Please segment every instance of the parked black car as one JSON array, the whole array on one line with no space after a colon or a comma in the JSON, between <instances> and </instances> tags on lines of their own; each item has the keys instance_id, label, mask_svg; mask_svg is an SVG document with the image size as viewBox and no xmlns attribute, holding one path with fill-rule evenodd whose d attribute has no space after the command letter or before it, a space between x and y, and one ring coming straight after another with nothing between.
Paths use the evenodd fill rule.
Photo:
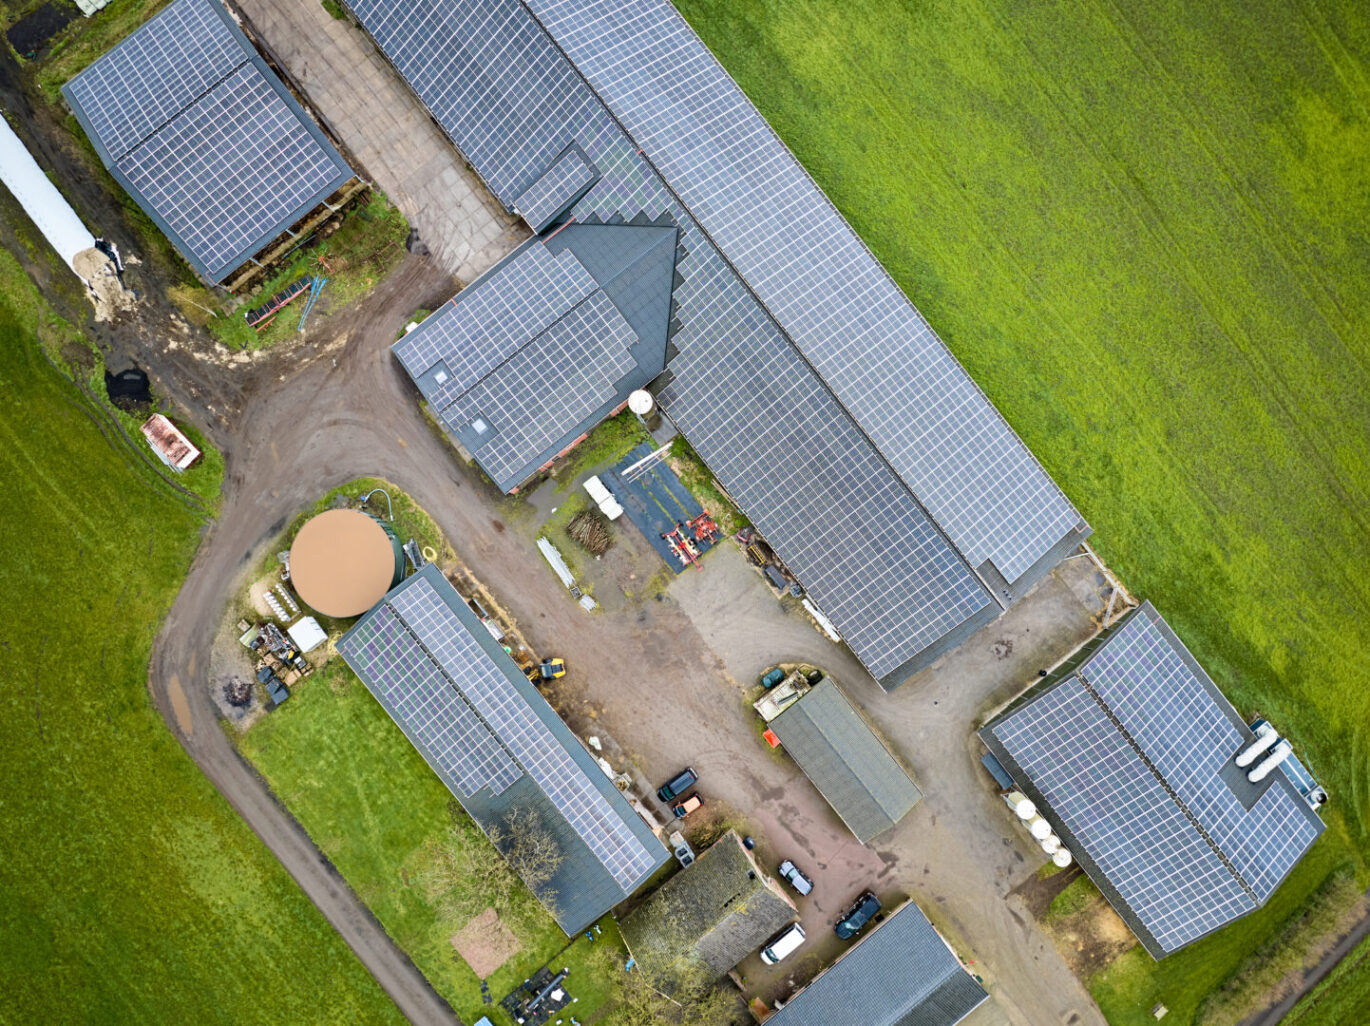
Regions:
<instances>
[{"instance_id":1,"label":"parked black car","mask_svg":"<svg viewBox=\"0 0 1370 1026\"><path fill-rule=\"evenodd\" d=\"M658 789L658 797L663 802L668 803L683 794L698 781L698 777L693 768L686 768Z\"/></svg>"},{"instance_id":2,"label":"parked black car","mask_svg":"<svg viewBox=\"0 0 1370 1026\"><path fill-rule=\"evenodd\" d=\"M865 891L847 911L834 928L838 938L848 939L856 935L881 909L880 903L872 891Z\"/></svg>"}]
</instances>

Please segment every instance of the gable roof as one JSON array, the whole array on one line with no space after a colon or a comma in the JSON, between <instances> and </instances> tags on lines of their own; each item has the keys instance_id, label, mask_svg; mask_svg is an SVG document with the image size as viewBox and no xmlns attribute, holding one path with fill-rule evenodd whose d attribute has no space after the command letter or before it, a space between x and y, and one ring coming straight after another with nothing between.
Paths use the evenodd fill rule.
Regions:
<instances>
[{"instance_id":1,"label":"gable roof","mask_svg":"<svg viewBox=\"0 0 1370 1026\"><path fill-rule=\"evenodd\" d=\"M915 903L907 902L854 944L831 965L766 1020L767 1026L831 1026L835 1023L859 1023L863 1026L952 1026L989 997L985 990L967 973Z\"/></svg>"},{"instance_id":2,"label":"gable roof","mask_svg":"<svg viewBox=\"0 0 1370 1026\"><path fill-rule=\"evenodd\" d=\"M413 377L439 419L504 492L516 488L665 369L678 230L670 223L655 225L568 225L549 239L532 238L393 345L393 351Z\"/></svg>"},{"instance_id":3,"label":"gable roof","mask_svg":"<svg viewBox=\"0 0 1370 1026\"><path fill-rule=\"evenodd\" d=\"M788 752L862 844L893 827L922 799L921 791L834 682L827 677L767 723Z\"/></svg>"},{"instance_id":4,"label":"gable roof","mask_svg":"<svg viewBox=\"0 0 1370 1026\"><path fill-rule=\"evenodd\" d=\"M664 410L876 678L891 688L992 620L1089 534L1087 526L668 3L618 0L451 0L349 0L354 13L496 195L510 208L576 144L600 177L562 216L582 225L668 217L682 232L668 375L658 392Z\"/></svg>"},{"instance_id":5,"label":"gable roof","mask_svg":"<svg viewBox=\"0 0 1370 1026\"><path fill-rule=\"evenodd\" d=\"M1278 770L1256 785L1232 761L1255 735L1152 605L1144 603L980 731L981 738L1152 955L1159 959L1263 905L1325 827L1285 773Z\"/></svg>"},{"instance_id":6,"label":"gable roof","mask_svg":"<svg viewBox=\"0 0 1370 1026\"><path fill-rule=\"evenodd\" d=\"M353 176L350 168L258 53L218 0L175 0L63 86L62 91L105 166L199 273L214 283L224 279Z\"/></svg>"},{"instance_id":7,"label":"gable roof","mask_svg":"<svg viewBox=\"0 0 1370 1026\"><path fill-rule=\"evenodd\" d=\"M434 564L428 564L393 589L338 642L339 653L473 818L493 839L569 936L581 931L631 894L671 856L598 766L590 754L494 639ZM553 854L553 871L530 874L531 853L520 843L530 837Z\"/></svg>"},{"instance_id":8,"label":"gable roof","mask_svg":"<svg viewBox=\"0 0 1370 1026\"><path fill-rule=\"evenodd\" d=\"M796 917L796 907L775 881L760 870L734 830L729 830L690 864L667 881L621 921L621 929L632 955L669 986L677 976L700 971L710 980L720 977Z\"/></svg>"}]
</instances>

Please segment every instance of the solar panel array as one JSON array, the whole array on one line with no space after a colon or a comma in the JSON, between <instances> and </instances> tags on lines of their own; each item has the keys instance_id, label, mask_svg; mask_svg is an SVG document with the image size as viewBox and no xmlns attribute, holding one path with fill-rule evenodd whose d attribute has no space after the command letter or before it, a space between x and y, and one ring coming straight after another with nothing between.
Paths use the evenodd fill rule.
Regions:
<instances>
[{"instance_id":1,"label":"solar panel array","mask_svg":"<svg viewBox=\"0 0 1370 1026\"><path fill-rule=\"evenodd\" d=\"M596 102L565 60L543 60L531 66L526 57L546 47L546 36L517 0L346 0L355 16L475 167L496 195L509 205L539 177L575 137L571 127L581 122Z\"/></svg>"},{"instance_id":2,"label":"solar panel array","mask_svg":"<svg viewBox=\"0 0 1370 1026\"><path fill-rule=\"evenodd\" d=\"M460 302L453 302L427 318L393 348L396 355L411 376L419 376L442 360L449 376L429 398L435 408L442 409L514 353L522 345L556 321L565 311L591 294L598 286L570 252L555 255L544 245L531 245L519 251L518 258L502 263L460 295Z\"/></svg>"},{"instance_id":3,"label":"solar panel array","mask_svg":"<svg viewBox=\"0 0 1370 1026\"><path fill-rule=\"evenodd\" d=\"M1079 515L885 271L668 0L529 0L529 6L714 241L974 567L988 559L1012 582L1081 522Z\"/></svg>"},{"instance_id":4,"label":"solar panel array","mask_svg":"<svg viewBox=\"0 0 1370 1026\"><path fill-rule=\"evenodd\" d=\"M547 171L519 196L514 205L535 232L540 232L599 179L598 171L590 164L579 147L571 146L566 149Z\"/></svg>"},{"instance_id":5,"label":"solar panel array","mask_svg":"<svg viewBox=\"0 0 1370 1026\"><path fill-rule=\"evenodd\" d=\"M994 728L995 737L1009 750L1065 825L1073 832L1119 894L1166 950L1172 950L1257 907L1253 900L1084 688L1066 683Z\"/></svg>"},{"instance_id":6,"label":"solar panel array","mask_svg":"<svg viewBox=\"0 0 1370 1026\"><path fill-rule=\"evenodd\" d=\"M500 666L472 634L426 576L414 576L387 596L383 604L346 637L339 648L356 669L426 757L433 753L460 753L467 744L477 744L477 753L466 764L451 756L438 754L428 760L460 783L487 779L493 791L503 790L525 774L529 775L617 883L629 894L659 862L509 679L517 668ZM505 762L484 739L488 735L505 754ZM469 796L472 792L462 785L456 793Z\"/></svg>"},{"instance_id":7,"label":"solar panel array","mask_svg":"<svg viewBox=\"0 0 1370 1026\"><path fill-rule=\"evenodd\" d=\"M629 348L638 337L603 292L595 292L511 357L496 374L485 379L441 412L444 420L456 430L468 430L475 419L482 419L498 436L480 450L481 465L498 481L516 478L520 470L560 441L567 429L612 400L616 393L613 383L634 369L635 363Z\"/></svg>"},{"instance_id":8,"label":"solar panel array","mask_svg":"<svg viewBox=\"0 0 1370 1026\"><path fill-rule=\"evenodd\" d=\"M1291 800L1285 789L1270 787L1249 812L1218 774L1244 744L1246 736L1228 716L1150 617L1133 616L1090 663L1085 677L1101 699L1126 726L1136 743L1233 864L1261 903L1268 898L1289 868L1319 833L1299 802Z\"/></svg>"},{"instance_id":9,"label":"solar panel array","mask_svg":"<svg viewBox=\"0 0 1370 1026\"><path fill-rule=\"evenodd\" d=\"M236 35L229 29L213 0L180 0L149 21L68 83L70 94L94 128L93 139L104 148L112 160L120 159L163 125L174 118L250 58Z\"/></svg>"},{"instance_id":10,"label":"solar panel array","mask_svg":"<svg viewBox=\"0 0 1370 1026\"><path fill-rule=\"evenodd\" d=\"M177 0L63 87L65 94L107 166L199 271L215 282L222 279L351 177L350 170L316 127L312 125L219 4L211 0Z\"/></svg>"},{"instance_id":11,"label":"solar panel array","mask_svg":"<svg viewBox=\"0 0 1370 1026\"><path fill-rule=\"evenodd\" d=\"M1103 646L1063 680L985 729L1017 768L1014 776L1039 793L1083 859L1093 863L1161 953L1173 951L1262 905L1323 829L1291 789L1271 783L1248 810L1221 775L1246 741L1235 713L1208 679L1200 679L1181 645L1147 605L1111 634Z\"/></svg>"},{"instance_id":12,"label":"solar panel array","mask_svg":"<svg viewBox=\"0 0 1370 1026\"><path fill-rule=\"evenodd\" d=\"M835 383L816 373L817 341L793 341L764 305L697 222L737 213L709 207L719 199L700 190L681 204L641 153L639 140L623 132L634 108L595 70L593 49L616 54L630 67L630 51L640 43L660 60L674 59L661 49L674 29L649 5L639 26L654 37L629 44L572 26L592 5L529 4L552 28L557 45L518 0L355 0L352 9L495 193L510 207L572 142L583 150L601 177L569 211L580 224L669 216L682 230L671 383L658 395L664 409L875 676L892 685L994 615L998 603L973 570L979 548L993 548L1008 576L1041 549L1029 540L1015 558L975 538L1036 529L1041 520L1026 487L1014 492L1015 507L989 509L977 489L1011 487L1016 474L1041 471L992 454L992 441L1012 436L1000 421L981 416L988 405L939 344L865 339L889 378L951 375L944 395L900 399L890 417L928 423L914 448L931 455L959 427L942 423L975 414L965 452L985 461L984 482L964 476L937 484L946 491L925 498L877 445L865 412L855 412ZM852 268L828 265L837 278L818 280L799 264L782 271L763 268L773 283L788 275L799 299L823 305L828 300L807 294L856 288L843 278ZM709 163L715 141L704 131L670 144ZM776 216L769 199L753 213L766 219L769 241L803 226ZM934 498L968 519L957 532L927 516ZM675 81L643 75L633 80L641 90L683 96ZM815 313L811 334L848 331L836 315ZM613 115L557 46L570 53L614 105ZM735 167L709 164L724 191ZM954 453L943 460L937 473L959 474ZM831 209L805 212L827 223ZM1079 521L1075 517L1054 542L1064 540ZM977 550L965 554L955 545L964 539Z\"/></svg>"},{"instance_id":13,"label":"solar panel array","mask_svg":"<svg viewBox=\"0 0 1370 1026\"><path fill-rule=\"evenodd\" d=\"M523 769L515 762L440 667L422 646L391 607L382 605L373 616L360 624L348 648L348 659L373 686L377 698L393 714L410 740L444 781L461 796L469 797L485 786L498 795L523 776Z\"/></svg>"}]
</instances>

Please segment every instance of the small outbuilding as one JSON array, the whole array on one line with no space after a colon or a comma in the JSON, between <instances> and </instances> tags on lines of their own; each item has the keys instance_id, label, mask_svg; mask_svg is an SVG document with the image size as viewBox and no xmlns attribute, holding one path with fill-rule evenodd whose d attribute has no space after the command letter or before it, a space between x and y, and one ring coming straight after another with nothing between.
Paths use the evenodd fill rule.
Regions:
<instances>
[{"instance_id":1,"label":"small outbuilding","mask_svg":"<svg viewBox=\"0 0 1370 1026\"><path fill-rule=\"evenodd\" d=\"M306 616L301 618L288 628L287 632L301 653L307 653L327 642L328 638L327 634L313 617Z\"/></svg>"},{"instance_id":2,"label":"small outbuilding","mask_svg":"<svg viewBox=\"0 0 1370 1026\"><path fill-rule=\"evenodd\" d=\"M175 471L181 472L190 467L201 454L197 447L164 415L156 412L141 427L142 432L151 447L161 461Z\"/></svg>"},{"instance_id":3,"label":"small outbuilding","mask_svg":"<svg viewBox=\"0 0 1370 1026\"><path fill-rule=\"evenodd\" d=\"M831 678L825 678L769 721L768 726L858 840L866 844L898 823L922 798L921 790Z\"/></svg>"},{"instance_id":4,"label":"small outbuilding","mask_svg":"<svg viewBox=\"0 0 1370 1026\"><path fill-rule=\"evenodd\" d=\"M777 882L759 868L735 831L730 830L657 890L620 922L629 951L655 979L656 985L675 990L706 983L723 975L797 916L796 907Z\"/></svg>"}]
</instances>

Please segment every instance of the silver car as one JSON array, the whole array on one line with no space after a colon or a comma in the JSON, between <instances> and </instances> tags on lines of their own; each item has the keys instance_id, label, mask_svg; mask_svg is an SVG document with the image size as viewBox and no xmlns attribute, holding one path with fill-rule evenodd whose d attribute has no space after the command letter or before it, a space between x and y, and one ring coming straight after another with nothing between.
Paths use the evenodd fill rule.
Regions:
<instances>
[{"instance_id":1,"label":"silver car","mask_svg":"<svg viewBox=\"0 0 1370 1026\"><path fill-rule=\"evenodd\" d=\"M813 883L791 860L785 860L779 865L778 873L781 878L785 880L801 895L809 895L813 888Z\"/></svg>"}]
</instances>

